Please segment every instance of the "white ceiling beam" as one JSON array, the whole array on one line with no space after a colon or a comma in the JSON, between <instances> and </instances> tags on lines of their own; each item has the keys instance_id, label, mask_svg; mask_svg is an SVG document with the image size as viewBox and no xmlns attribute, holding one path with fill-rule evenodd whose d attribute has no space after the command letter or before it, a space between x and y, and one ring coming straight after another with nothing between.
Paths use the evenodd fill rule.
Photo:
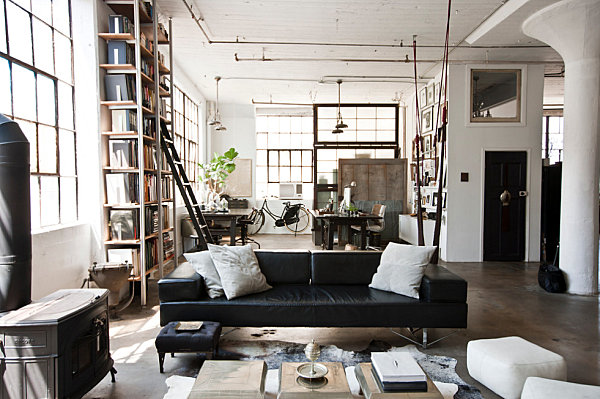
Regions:
<instances>
[{"instance_id":1,"label":"white ceiling beam","mask_svg":"<svg viewBox=\"0 0 600 399\"><path fill-rule=\"evenodd\" d=\"M470 44L474 43L513 14L531 0L505 0L507 1L485 20L472 32L464 40Z\"/></svg>"}]
</instances>

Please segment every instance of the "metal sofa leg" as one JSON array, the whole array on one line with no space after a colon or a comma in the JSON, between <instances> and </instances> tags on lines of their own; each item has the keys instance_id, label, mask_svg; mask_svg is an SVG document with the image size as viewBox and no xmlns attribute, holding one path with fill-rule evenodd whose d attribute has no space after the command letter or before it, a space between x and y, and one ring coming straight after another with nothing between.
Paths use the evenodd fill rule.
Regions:
<instances>
[{"instance_id":1,"label":"metal sofa leg","mask_svg":"<svg viewBox=\"0 0 600 399\"><path fill-rule=\"evenodd\" d=\"M432 342L428 342L428 328L419 328L415 329L409 328L408 329L412 337L412 338L404 335L398 332L391 328L390 329L391 332L425 349L444 339L445 339L454 334L458 332L458 330L453 331L450 333ZM422 330L422 342L417 341L418 337L414 333L420 331L418 330Z\"/></svg>"}]
</instances>

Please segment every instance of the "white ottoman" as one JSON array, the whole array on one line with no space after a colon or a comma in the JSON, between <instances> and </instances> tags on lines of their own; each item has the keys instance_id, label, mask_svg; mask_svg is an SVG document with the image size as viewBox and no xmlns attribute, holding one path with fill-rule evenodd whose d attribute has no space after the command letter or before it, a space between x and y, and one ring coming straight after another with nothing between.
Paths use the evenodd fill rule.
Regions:
<instances>
[{"instance_id":1,"label":"white ottoman","mask_svg":"<svg viewBox=\"0 0 600 399\"><path fill-rule=\"evenodd\" d=\"M521 399L562 399L566 398L589 399L595 399L600 398L600 387L596 386L579 384L536 377L528 377L523 388Z\"/></svg>"},{"instance_id":2,"label":"white ottoman","mask_svg":"<svg viewBox=\"0 0 600 399\"><path fill-rule=\"evenodd\" d=\"M467 351L467 367L471 376L505 399L519 399L527 377L533 376L561 380L565 380L567 373L566 363L563 357L519 337L504 337L504 338L476 340L468 342Z\"/></svg>"}]
</instances>

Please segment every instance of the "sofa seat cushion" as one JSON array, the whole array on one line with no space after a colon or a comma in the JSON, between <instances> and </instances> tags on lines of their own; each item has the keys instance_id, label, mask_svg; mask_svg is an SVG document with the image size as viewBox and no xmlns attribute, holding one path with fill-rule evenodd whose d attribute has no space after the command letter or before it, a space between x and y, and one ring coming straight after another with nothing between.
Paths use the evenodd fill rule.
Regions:
<instances>
[{"instance_id":1,"label":"sofa seat cushion","mask_svg":"<svg viewBox=\"0 0 600 399\"><path fill-rule=\"evenodd\" d=\"M320 285L318 286L313 286L314 290L314 304L317 306L324 306L339 305L344 306L348 305L359 306L368 306L406 304L418 304L420 300L389 292L370 288L365 285Z\"/></svg>"}]
</instances>

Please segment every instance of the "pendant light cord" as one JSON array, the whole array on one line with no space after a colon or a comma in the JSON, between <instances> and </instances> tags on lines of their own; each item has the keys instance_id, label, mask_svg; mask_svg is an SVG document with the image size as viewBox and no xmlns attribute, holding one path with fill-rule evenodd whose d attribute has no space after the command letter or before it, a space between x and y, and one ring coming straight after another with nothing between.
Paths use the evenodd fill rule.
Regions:
<instances>
[{"instance_id":1,"label":"pendant light cord","mask_svg":"<svg viewBox=\"0 0 600 399\"><path fill-rule=\"evenodd\" d=\"M417 64L416 35L413 35L413 58L414 72L415 94L415 112L416 118L415 122L416 132L415 139L416 161L416 173L417 195L417 222L418 246L424 246L423 217L422 213L421 200L422 197L421 192L421 178L420 155L421 129L421 119L418 94L418 85Z\"/></svg>"}]
</instances>

